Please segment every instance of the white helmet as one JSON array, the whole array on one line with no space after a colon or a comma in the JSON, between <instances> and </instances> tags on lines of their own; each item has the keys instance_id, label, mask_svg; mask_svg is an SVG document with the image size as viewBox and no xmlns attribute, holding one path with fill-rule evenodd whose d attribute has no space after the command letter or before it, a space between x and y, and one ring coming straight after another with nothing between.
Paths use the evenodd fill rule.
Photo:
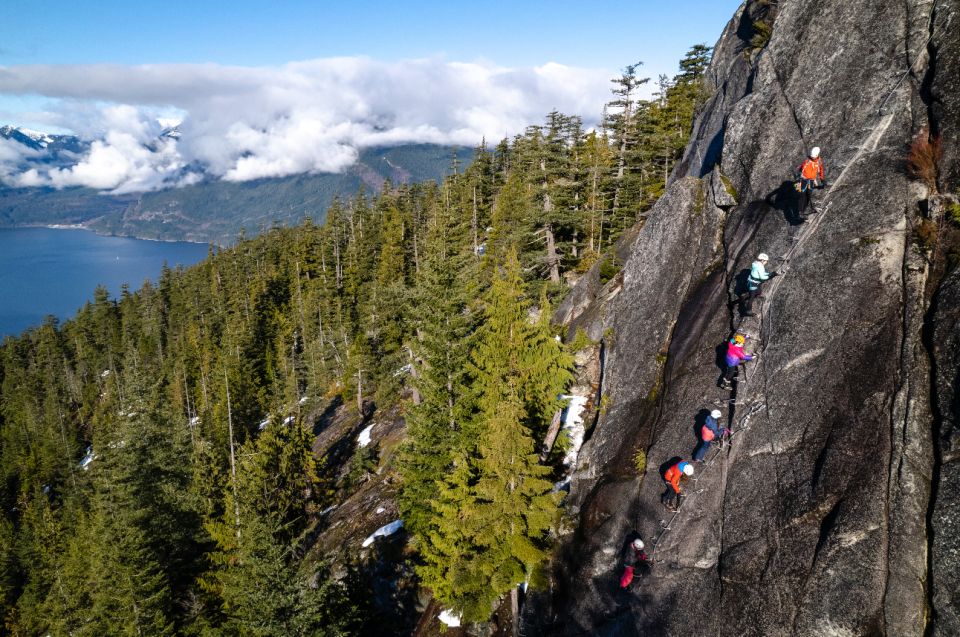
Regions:
<instances>
[{"instance_id":1,"label":"white helmet","mask_svg":"<svg viewBox=\"0 0 960 637\"><path fill-rule=\"evenodd\" d=\"M694 473L694 468L692 464L687 463L684 467L683 469L683 473L688 476L692 476Z\"/></svg>"},{"instance_id":2,"label":"white helmet","mask_svg":"<svg viewBox=\"0 0 960 637\"><path fill-rule=\"evenodd\" d=\"M722 413L720 410L714 409L710 414L714 419L718 419L722 417Z\"/></svg>"},{"instance_id":3,"label":"white helmet","mask_svg":"<svg viewBox=\"0 0 960 637\"><path fill-rule=\"evenodd\" d=\"M633 540L632 545L636 550L641 550L645 547L644 542L639 538L637 538Z\"/></svg>"},{"instance_id":4,"label":"white helmet","mask_svg":"<svg viewBox=\"0 0 960 637\"><path fill-rule=\"evenodd\" d=\"M758 261L767 261L769 260L769 256L765 253L760 253L757 258Z\"/></svg>"},{"instance_id":5,"label":"white helmet","mask_svg":"<svg viewBox=\"0 0 960 637\"><path fill-rule=\"evenodd\" d=\"M819 156L820 152L820 147L813 147L810 152L810 157L814 159L815 159Z\"/></svg>"}]
</instances>

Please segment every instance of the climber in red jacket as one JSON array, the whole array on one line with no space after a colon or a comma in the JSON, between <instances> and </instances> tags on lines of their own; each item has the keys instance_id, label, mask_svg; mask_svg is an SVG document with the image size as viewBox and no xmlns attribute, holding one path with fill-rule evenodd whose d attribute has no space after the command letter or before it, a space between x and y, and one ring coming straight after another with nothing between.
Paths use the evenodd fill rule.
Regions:
<instances>
[{"instance_id":1,"label":"climber in red jacket","mask_svg":"<svg viewBox=\"0 0 960 637\"><path fill-rule=\"evenodd\" d=\"M667 487L665 493L661 496L661 501L668 510L675 511L679 508L682 496L681 481L686 481L686 479L694 474L694 468L691 463L684 461L680 461L668 468L664 474L663 478Z\"/></svg>"},{"instance_id":2,"label":"climber in red jacket","mask_svg":"<svg viewBox=\"0 0 960 637\"><path fill-rule=\"evenodd\" d=\"M644 550L644 542L639 537L629 543L623 554L624 571L620 579L620 589L627 589L634 579L635 575L641 577L648 573L651 566L651 562Z\"/></svg>"},{"instance_id":3,"label":"climber in red jacket","mask_svg":"<svg viewBox=\"0 0 960 637\"><path fill-rule=\"evenodd\" d=\"M798 193L796 210L798 221L806 220L806 210L810 202L812 190L816 188L822 188L826 185L825 178L826 171L824 163L820 155L820 147L813 147L809 155L796 170L796 189Z\"/></svg>"}]
</instances>

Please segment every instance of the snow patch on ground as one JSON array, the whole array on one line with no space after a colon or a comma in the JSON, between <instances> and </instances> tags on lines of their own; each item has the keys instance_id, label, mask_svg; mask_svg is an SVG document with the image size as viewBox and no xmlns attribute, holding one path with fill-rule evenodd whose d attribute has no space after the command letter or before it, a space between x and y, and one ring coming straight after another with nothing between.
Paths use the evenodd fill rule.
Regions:
<instances>
[{"instance_id":1,"label":"snow patch on ground","mask_svg":"<svg viewBox=\"0 0 960 637\"><path fill-rule=\"evenodd\" d=\"M378 529L364 540L362 544L363 547L367 547L374 543L377 537L387 537L397 532L403 525L403 520L396 520Z\"/></svg>"},{"instance_id":2,"label":"snow patch on ground","mask_svg":"<svg viewBox=\"0 0 960 637\"><path fill-rule=\"evenodd\" d=\"M458 614L450 610L444 610L439 613L438 618L442 623L449 627L461 627L461 616Z\"/></svg>"},{"instance_id":3,"label":"snow patch on ground","mask_svg":"<svg viewBox=\"0 0 960 637\"><path fill-rule=\"evenodd\" d=\"M358 436L357 443L359 447L365 447L370 444L371 440L371 432L374 425L372 424L362 430Z\"/></svg>"},{"instance_id":4,"label":"snow patch on ground","mask_svg":"<svg viewBox=\"0 0 960 637\"><path fill-rule=\"evenodd\" d=\"M269 416L268 416L261 421L258 426L258 430L261 431L265 430L265 429L268 425L270 421Z\"/></svg>"},{"instance_id":5,"label":"snow patch on ground","mask_svg":"<svg viewBox=\"0 0 960 637\"><path fill-rule=\"evenodd\" d=\"M285 426L288 425L294 421L294 416L291 415L284 419L283 423L281 423Z\"/></svg>"},{"instance_id":6,"label":"snow patch on ground","mask_svg":"<svg viewBox=\"0 0 960 637\"><path fill-rule=\"evenodd\" d=\"M79 465L80 468L87 470L89 466L96 457L96 455L93 451L92 447L88 447L86 454L82 459Z\"/></svg>"},{"instance_id":7,"label":"snow patch on ground","mask_svg":"<svg viewBox=\"0 0 960 637\"><path fill-rule=\"evenodd\" d=\"M575 466L579 453L584 441L585 431L583 413L589 398L583 396L571 395L563 395L560 399L569 399L569 403L564 411L561 429L568 435L571 445L563 460L564 466L571 468Z\"/></svg>"},{"instance_id":8,"label":"snow patch on ground","mask_svg":"<svg viewBox=\"0 0 960 637\"><path fill-rule=\"evenodd\" d=\"M189 422L189 426L194 427L200 424L200 418L199 416L195 416L190 418Z\"/></svg>"}]
</instances>

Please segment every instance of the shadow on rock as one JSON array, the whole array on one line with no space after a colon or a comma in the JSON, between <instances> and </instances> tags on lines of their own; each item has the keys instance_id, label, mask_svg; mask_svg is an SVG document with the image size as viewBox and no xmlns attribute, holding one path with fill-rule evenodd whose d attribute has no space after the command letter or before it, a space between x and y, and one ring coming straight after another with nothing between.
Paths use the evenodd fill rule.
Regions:
<instances>
[{"instance_id":1,"label":"shadow on rock","mask_svg":"<svg viewBox=\"0 0 960 637\"><path fill-rule=\"evenodd\" d=\"M770 206L782 212L786 221L793 226L800 225L804 222L800 217L798 212L799 208L799 195L794 186L794 181L782 181L780 186L770 193L766 198L766 203Z\"/></svg>"},{"instance_id":2,"label":"shadow on rock","mask_svg":"<svg viewBox=\"0 0 960 637\"><path fill-rule=\"evenodd\" d=\"M313 428L312 432L314 436L318 436L333 422L339 408L343 403L342 397L338 395L331 400L329 404L314 422Z\"/></svg>"}]
</instances>

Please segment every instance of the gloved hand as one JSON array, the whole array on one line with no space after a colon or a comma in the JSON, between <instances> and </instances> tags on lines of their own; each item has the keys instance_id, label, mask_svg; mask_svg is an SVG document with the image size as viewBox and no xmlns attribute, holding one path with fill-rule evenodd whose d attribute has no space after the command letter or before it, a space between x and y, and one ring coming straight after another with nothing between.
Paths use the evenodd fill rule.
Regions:
<instances>
[{"instance_id":1,"label":"gloved hand","mask_svg":"<svg viewBox=\"0 0 960 637\"><path fill-rule=\"evenodd\" d=\"M780 273L779 271L775 271L770 273L769 274L769 278L773 278L780 275Z\"/></svg>"}]
</instances>

